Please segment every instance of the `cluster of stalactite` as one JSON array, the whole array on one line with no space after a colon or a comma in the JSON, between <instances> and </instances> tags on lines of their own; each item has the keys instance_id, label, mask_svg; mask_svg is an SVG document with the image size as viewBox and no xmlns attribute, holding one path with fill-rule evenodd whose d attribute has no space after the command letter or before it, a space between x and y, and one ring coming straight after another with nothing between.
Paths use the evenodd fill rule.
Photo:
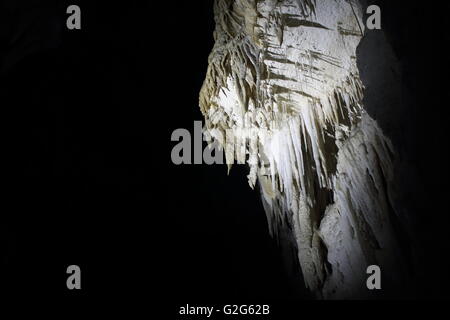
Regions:
<instances>
[{"instance_id":1,"label":"cluster of stalactite","mask_svg":"<svg viewBox=\"0 0 450 320\"><path fill-rule=\"evenodd\" d=\"M246 162L250 169L248 177L250 186L259 185L271 232L275 237L281 231L290 230L307 287L322 298L363 297L366 293L366 268L373 263L397 272L401 265L396 259L399 255L390 220L395 211L391 203L393 148L376 123L364 110L362 103L364 90L356 63L356 49L363 35L362 9L357 2L342 0L215 0L215 45L211 53L206 78L200 94L200 106L205 119L205 130L209 138L218 140L225 150L227 162Z\"/></svg>"}]
</instances>

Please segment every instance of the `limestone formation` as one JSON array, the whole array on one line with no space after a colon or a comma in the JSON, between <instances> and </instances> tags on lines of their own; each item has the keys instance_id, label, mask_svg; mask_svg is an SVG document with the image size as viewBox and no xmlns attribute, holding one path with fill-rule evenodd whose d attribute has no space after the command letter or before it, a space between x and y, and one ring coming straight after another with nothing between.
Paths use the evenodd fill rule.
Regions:
<instances>
[{"instance_id":1,"label":"limestone formation","mask_svg":"<svg viewBox=\"0 0 450 320\"><path fill-rule=\"evenodd\" d=\"M234 161L246 162L249 167L248 181L251 187L259 185L271 232L275 236L290 229L306 285L320 298L330 299L363 297L368 294L366 283L368 265L377 264L385 272L401 274L400 256L390 221L395 212L392 202L393 162L395 151L374 120L365 112L362 104L364 89L357 66L356 49L364 34L363 9L357 0L215 0L215 44L209 58L209 67L200 95L200 106L205 119L205 131L210 138L219 141L224 147L227 163Z\"/></svg>"}]
</instances>

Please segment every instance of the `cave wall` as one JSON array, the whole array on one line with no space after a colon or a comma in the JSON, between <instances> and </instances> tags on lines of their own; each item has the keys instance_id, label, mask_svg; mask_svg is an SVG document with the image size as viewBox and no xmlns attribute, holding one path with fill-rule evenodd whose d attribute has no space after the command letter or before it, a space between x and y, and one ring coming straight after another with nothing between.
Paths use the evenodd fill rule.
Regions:
<instances>
[{"instance_id":1,"label":"cave wall","mask_svg":"<svg viewBox=\"0 0 450 320\"><path fill-rule=\"evenodd\" d=\"M320 298L332 299L372 297L366 286L366 270L369 265L378 265L392 276L384 284L389 293L404 287L407 276L402 246L407 235L404 211L398 209L399 194L394 173L398 154L391 142L368 111L378 110L376 97L387 103L395 104L395 86L384 96L376 96L376 73L365 72L364 79L371 89L366 99L364 84L360 77L361 61L369 60L371 55L360 51L357 58L357 49L365 34L363 5L354 1L257 1L231 1L217 0L215 4L215 45L210 56L208 72L200 95L200 105L206 121L206 132L222 144L230 166L233 160L248 163L250 170L248 177L251 188L258 183L272 236L279 237L280 233L291 233L291 244L296 250L306 286ZM381 38L382 48L389 53L389 45ZM395 69L395 62L393 58L384 63ZM368 107L363 104L369 100Z\"/></svg>"}]
</instances>

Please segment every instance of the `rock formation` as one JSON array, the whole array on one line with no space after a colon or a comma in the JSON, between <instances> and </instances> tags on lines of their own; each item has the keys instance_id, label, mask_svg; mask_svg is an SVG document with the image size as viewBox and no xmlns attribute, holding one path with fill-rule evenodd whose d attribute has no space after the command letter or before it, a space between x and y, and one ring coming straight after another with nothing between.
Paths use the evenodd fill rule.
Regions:
<instances>
[{"instance_id":1,"label":"rock formation","mask_svg":"<svg viewBox=\"0 0 450 320\"><path fill-rule=\"evenodd\" d=\"M374 120L365 112L362 104L364 89L357 66L356 49L364 34L363 8L356 0L215 0L215 45L209 58L209 67L200 95L200 106L205 119L205 133L224 147L227 163L246 162L250 169L248 180L251 187L259 185L271 232L276 237L281 231L291 233L306 284L320 299L362 298L368 295L366 270L369 265L379 265L384 274L402 275L402 263L391 223L392 215L396 215L393 203L393 163L395 151Z\"/></svg>"}]
</instances>

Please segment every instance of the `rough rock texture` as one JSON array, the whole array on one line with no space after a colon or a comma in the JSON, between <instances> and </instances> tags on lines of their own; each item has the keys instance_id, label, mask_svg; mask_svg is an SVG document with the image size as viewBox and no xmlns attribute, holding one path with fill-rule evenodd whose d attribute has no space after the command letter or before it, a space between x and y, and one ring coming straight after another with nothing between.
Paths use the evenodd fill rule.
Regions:
<instances>
[{"instance_id":1,"label":"rough rock texture","mask_svg":"<svg viewBox=\"0 0 450 320\"><path fill-rule=\"evenodd\" d=\"M360 298L368 295L366 270L369 265L378 264L385 274L402 275L402 265L398 248L391 225L391 218L395 214L392 189L394 152L390 142L362 107L363 87L357 67L356 49L364 33L363 13L358 1L339 0L215 0L215 45L209 58L209 68L200 96L200 106L206 121L206 132L210 139L217 139L224 148L227 162L246 162L250 168L248 179L251 187L259 184L271 231L275 237L282 230L291 230L306 285L320 298Z\"/></svg>"}]
</instances>

